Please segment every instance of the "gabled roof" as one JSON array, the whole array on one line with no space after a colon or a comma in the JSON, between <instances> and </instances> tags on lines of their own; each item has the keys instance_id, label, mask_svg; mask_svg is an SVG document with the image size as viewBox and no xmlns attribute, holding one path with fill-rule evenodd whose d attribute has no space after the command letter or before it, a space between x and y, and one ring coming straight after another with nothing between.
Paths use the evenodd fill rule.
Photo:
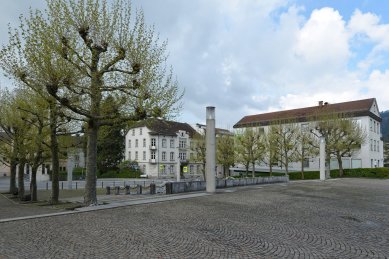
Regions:
<instances>
[{"instance_id":1,"label":"gabled roof","mask_svg":"<svg viewBox=\"0 0 389 259\"><path fill-rule=\"evenodd\" d=\"M278 121L287 121L289 120L299 122L303 122L307 121L311 118L320 114L342 114L347 117L368 116L372 117L381 122L381 118L376 115L369 110L376 101L375 98L366 99L346 102L330 104L326 103L322 104L322 102L317 106L296 109L280 111L247 116L244 117L238 122L234 125L234 128L251 127L260 126L264 126L268 125L273 122Z\"/></svg>"},{"instance_id":2,"label":"gabled roof","mask_svg":"<svg viewBox=\"0 0 389 259\"><path fill-rule=\"evenodd\" d=\"M137 123L133 125L130 129L141 127L146 127L151 130L150 134L155 135L159 135L176 136L176 133L180 130L186 131L192 138L195 133L196 135L196 131L189 125L190 124L171 121L169 121L157 118L153 118L145 120L144 120Z\"/></svg>"}]
</instances>

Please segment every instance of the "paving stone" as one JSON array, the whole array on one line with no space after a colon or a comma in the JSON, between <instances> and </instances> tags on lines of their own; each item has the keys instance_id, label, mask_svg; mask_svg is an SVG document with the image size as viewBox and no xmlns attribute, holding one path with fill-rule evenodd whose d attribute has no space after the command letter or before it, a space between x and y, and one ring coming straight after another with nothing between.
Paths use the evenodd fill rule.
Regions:
<instances>
[{"instance_id":1,"label":"paving stone","mask_svg":"<svg viewBox=\"0 0 389 259\"><path fill-rule=\"evenodd\" d=\"M158 203L141 204L132 206L20 221L0 223L0 256L7 258L200 258L388 258L389 254L389 180L350 179L323 181L292 182L284 186L278 185L267 186L260 189L253 187L238 188L233 192Z\"/></svg>"}]
</instances>

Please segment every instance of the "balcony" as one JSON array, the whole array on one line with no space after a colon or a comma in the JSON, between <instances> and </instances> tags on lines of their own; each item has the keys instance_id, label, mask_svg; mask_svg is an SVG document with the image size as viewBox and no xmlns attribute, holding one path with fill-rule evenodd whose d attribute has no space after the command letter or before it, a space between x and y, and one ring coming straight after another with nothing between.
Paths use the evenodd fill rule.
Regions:
<instances>
[{"instance_id":1,"label":"balcony","mask_svg":"<svg viewBox=\"0 0 389 259\"><path fill-rule=\"evenodd\" d=\"M154 145L150 145L149 148L151 150L155 150L158 148Z\"/></svg>"},{"instance_id":2,"label":"balcony","mask_svg":"<svg viewBox=\"0 0 389 259\"><path fill-rule=\"evenodd\" d=\"M149 162L150 163L154 164L157 163L156 159L150 159Z\"/></svg>"}]
</instances>

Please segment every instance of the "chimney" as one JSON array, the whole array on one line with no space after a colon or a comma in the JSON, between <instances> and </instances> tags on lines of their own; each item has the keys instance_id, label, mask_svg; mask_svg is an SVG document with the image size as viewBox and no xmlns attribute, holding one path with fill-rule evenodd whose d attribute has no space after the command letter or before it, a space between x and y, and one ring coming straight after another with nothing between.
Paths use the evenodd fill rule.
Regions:
<instances>
[{"instance_id":1,"label":"chimney","mask_svg":"<svg viewBox=\"0 0 389 259\"><path fill-rule=\"evenodd\" d=\"M319 101L318 104L319 106L323 106L323 101Z\"/></svg>"}]
</instances>

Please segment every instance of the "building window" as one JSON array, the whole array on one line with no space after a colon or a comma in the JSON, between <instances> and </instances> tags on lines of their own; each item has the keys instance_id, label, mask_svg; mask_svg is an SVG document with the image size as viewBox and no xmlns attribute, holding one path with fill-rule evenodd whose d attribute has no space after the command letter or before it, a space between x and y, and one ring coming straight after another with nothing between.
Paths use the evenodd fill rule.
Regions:
<instances>
[{"instance_id":1,"label":"building window","mask_svg":"<svg viewBox=\"0 0 389 259\"><path fill-rule=\"evenodd\" d=\"M381 151L380 150L379 148L380 144L379 146L379 141L377 141L377 152Z\"/></svg>"},{"instance_id":2,"label":"building window","mask_svg":"<svg viewBox=\"0 0 389 259\"><path fill-rule=\"evenodd\" d=\"M135 160L138 160L138 151L135 151Z\"/></svg>"},{"instance_id":3,"label":"building window","mask_svg":"<svg viewBox=\"0 0 389 259\"><path fill-rule=\"evenodd\" d=\"M174 148L174 139L170 139L170 148Z\"/></svg>"},{"instance_id":4,"label":"building window","mask_svg":"<svg viewBox=\"0 0 389 259\"><path fill-rule=\"evenodd\" d=\"M374 140L374 149L372 150L376 151L376 140Z\"/></svg>"},{"instance_id":5,"label":"building window","mask_svg":"<svg viewBox=\"0 0 389 259\"><path fill-rule=\"evenodd\" d=\"M156 140L157 139L153 138L151 140L151 146L154 147L156 146Z\"/></svg>"},{"instance_id":6,"label":"building window","mask_svg":"<svg viewBox=\"0 0 389 259\"><path fill-rule=\"evenodd\" d=\"M143 151L143 159L145 162L146 158L146 151Z\"/></svg>"},{"instance_id":7,"label":"building window","mask_svg":"<svg viewBox=\"0 0 389 259\"><path fill-rule=\"evenodd\" d=\"M139 129L139 134L142 135L142 128Z\"/></svg>"},{"instance_id":8,"label":"building window","mask_svg":"<svg viewBox=\"0 0 389 259\"><path fill-rule=\"evenodd\" d=\"M373 141L374 140L370 139L370 150L373 151Z\"/></svg>"},{"instance_id":9,"label":"building window","mask_svg":"<svg viewBox=\"0 0 389 259\"><path fill-rule=\"evenodd\" d=\"M131 138L128 142L129 148L131 148Z\"/></svg>"},{"instance_id":10,"label":"building window","mask_svg":"<svg viewBox=\"0 0 389 259\"><path fill-rule=\"evenodd\" d=\"M195 166L191 165L189 167L189 172L192 173L193 173L194 169L194 167Z\"/></svg>"},{"instance_id":11,"label":"building window","mask_svg":"<svg viewBox=\"0 0 389 259\"><path fill-rule=\"evenodd\" d=\"M162 152L162 161L166 161L166 152L164 152L166 151Z\"/></svg>"},{"instance_id":12,"label":"building window","mask_svg":"<svg viewBox=\"0 0 389 259\"><path fill-rule=\"evenodd\" d=\"M162 139L162 147L165 148L167 147L167 144L166 139Z\"/></svg>"},{"instance_id":13,"label":"building window","mask_svg":"<svg viewBox=\"0 0 389 259\"><path fill-rule=\"evenodd\" d=\"M174 152L170 152L170 161L174 161Z\"/></svg>"},{"instance_id":14,"label":"building window","mask_svg":"<svg viewBox=\"0 0 389 259\"><path fill-rule=\"evenodd\" d=\"M128 152L128 160L131 161L131 152Z\"/></svg>"},{"instance_id":15,"label":"building window","mask_svg":"<svg viewBox=\"0 0 389 259\"><path fill-rule=\"evenodd\" d=\"M197 165L197 173L200 173L201 171L201 166L199 165Z\"/></svg>"},{"instance_id":16,"label":"building window","mask_svg":"<svg viewBox=\"0 0 389 259\"><path fill-rule=\"evenodd\" d=\"M151 159L156 159L156 153L157 152L153 151L151 153Z\"/></svg>"},{"instance_id":17,"label":"building window","mask_svg":"<svg viewBox=\"0 0 389 259\"><path fill-rule=\"evenodd\" d=\"M182 161L186 160L186 153L184 152L180 152L179 155L180 160Z\"/></svg>"},{"instance_id":18,"label":"building window","mask_svg":"<svg viewBox=\"0 0 389 259\"><path fill-rule=\"evenodd\" d=\"M138 139L136 139L135 142L135 147L138 147Z\"/></svg>"},{"instance_id":19,"label":"building window","mask_svg":"<svg viewBox=\"0 0 389 259\"><path fill-rule=\"evenodd\" d=\"M172 174L174 173L174 167L175 166L171 165L169 167L169 173Z\"/></svg>"},{"instance_id":20,"label":"building window","mask_svg":"<svg viewBox=\"0 0 389 259\"><path fill-rule=\"evenodd\" d=\"M141 166L143 167L143 171L142 171L145 175L146 171L146 165Z\"/></svg>"},{"instance_id":21,"label":"building window","mask_svg":"<svg viewBox=\"0 0 389 259\"><path fill-rule=\"evenodd\" d=\"M135 129L133 129L132 132L132 136L135 136Z\"/></svg>"},{"instance_id":22,"label":"building window","mask_svg":"<svg viewBox=\"0 0 389 259\"><path fill-rule=\"evenodd\" d=\"M184 139L180 139L179 142L179 148L183 149L186 148L186 140Z\"/></svg>"},{"instance_id":23,"label":"building window","mask_svg":"<svg viewBox=\"0 0 389 259\"><path fill-rule=\"evenodd\" d=\"M369 123L370 127L370 131L372 131L373 126L372 125L373 123L371 118L370 120L370 125Z\"/></svg>"}]
</instances>

